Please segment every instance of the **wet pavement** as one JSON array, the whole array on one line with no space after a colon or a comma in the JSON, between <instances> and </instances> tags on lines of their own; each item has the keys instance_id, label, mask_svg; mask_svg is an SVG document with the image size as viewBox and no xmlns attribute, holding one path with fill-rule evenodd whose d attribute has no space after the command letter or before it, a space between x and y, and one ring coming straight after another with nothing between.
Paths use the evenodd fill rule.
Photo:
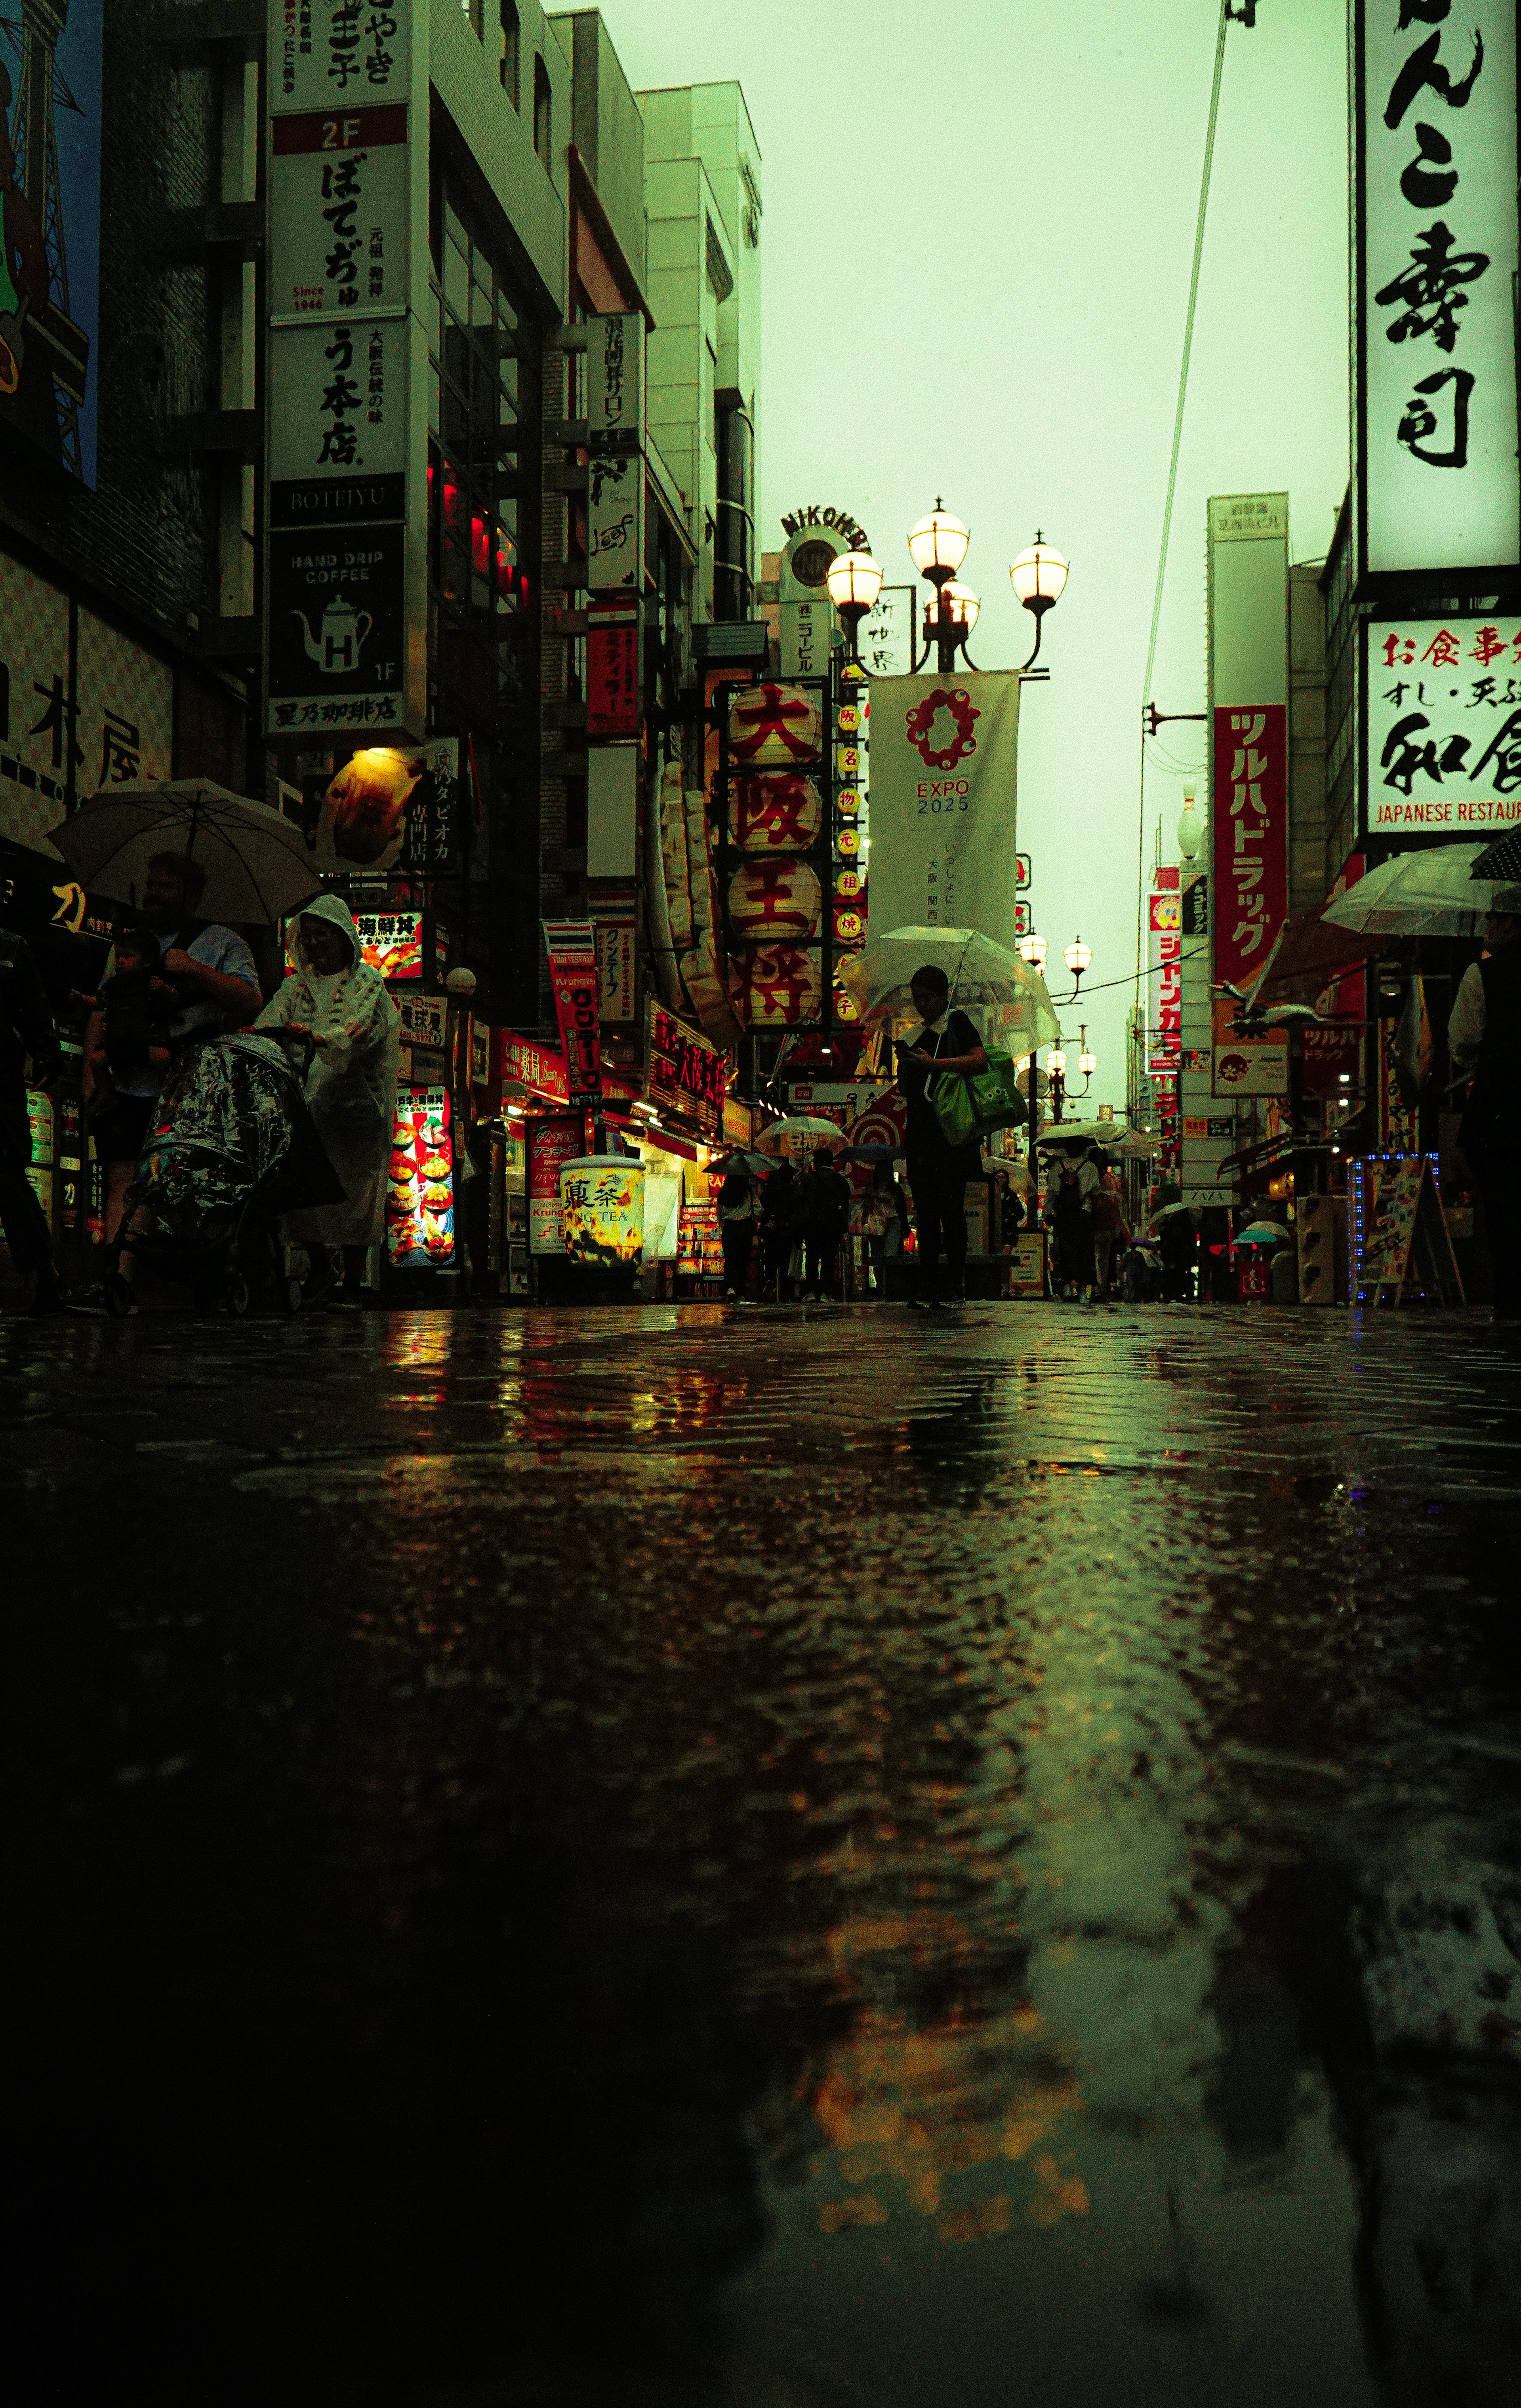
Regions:
<instances>
[{"instance_id":1,"label":"wet pavement","mask_svg":"<svg viewBox=\"0 0 1521 2408\"><path fill-rule=\"evenodd\" d=\"M883 1310L328 1316L281 1323L0 1324L15 1787L10 1984L27 2028L10 2061L11 2293L25 2302L26 2399L436 2408L1150 2408L1521 2401L1521 1585L1515 1578L1521 1354L1463 1317L1022 1306L924 1320Z\"/></svg>"}]
</instances>

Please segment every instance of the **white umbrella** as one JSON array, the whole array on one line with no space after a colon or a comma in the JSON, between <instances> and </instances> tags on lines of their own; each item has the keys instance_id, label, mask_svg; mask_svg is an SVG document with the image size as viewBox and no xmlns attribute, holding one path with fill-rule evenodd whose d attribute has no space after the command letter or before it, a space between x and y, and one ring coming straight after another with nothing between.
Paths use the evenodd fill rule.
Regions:
<instances>
[{"instance_id":1,"label":"white umbrella","mask_svg":"<svg viewBox=\"0 0 1521 2408\"><path fill-rule=\"evenodd\" d=\"M780 1154L811 1152L818 1143L839 1149L845 1142L841 1130L835 1123L813 1116L792 1115L768 1124L754 1140L759 1151Z\"/></svg>"},{"instance_id":2,"label":"white umbrella","mask_svg":"<svg viewBox=\"0 0 1521 2408\"><path fill-rule=\"evenodd\" d=\"M1069 1144L1097 1146L1107 1151L1120 1151L1128 1134L1125 1125L1117 1122L1094 1120L1046 1124L1036 1140L1039 1148Z\"/></svg>"},{"instance_id":3,"label":"white umbrella","mask_svg":"<svg viewBox=\"0 0 1521 2408\"><path fill-rule=\"evenodd\" d=\"M843 960L839 974L864 1024L870 1025L913 1009L909 983L917 968L933 965L946 973L953 1006L989 1006L987 1035L1001 1031L1013 1052L1023 1054L1060 1042L1061 1033L1043 978L1019 956L975 930L937 926L903 926L874 937L861 953Z\"/></svg>"},{"instance_id":4,"label":"white umbrella","mask_svg":"<svg viewBox=\"0 0 1521 2408\"><path fill-rule=\"evenodd\" d=\"M193 907L200 919L270 924L294 912L317 891L320 882L303 835L281 812L205 780L129 783L101 791L48 835L80 882L93 896L132 905L140 903L151 856L165 851L186 855L203 871L206 885Z\"/></svg>"},{"instance_id":5,"label":"white umbrella","mask_svg":"<svg viewBox=\"0 0 1521 2408\"><path fill-rule=\"evenodd\" d=\"M1473 936L1479 919L1490 910L1521 910L1521 888L1473 878L1472 867L1485 847L1477 841L1414 850L1391 856L1324 908L1320 917L1330 924L1374 936Z\"/></svg>"}]
</instances>

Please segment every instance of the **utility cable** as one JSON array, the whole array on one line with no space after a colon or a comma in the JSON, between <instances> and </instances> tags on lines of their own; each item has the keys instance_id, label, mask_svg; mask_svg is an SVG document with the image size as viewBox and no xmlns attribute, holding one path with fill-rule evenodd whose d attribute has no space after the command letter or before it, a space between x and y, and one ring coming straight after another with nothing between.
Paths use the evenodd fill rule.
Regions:
<instances>
[{"instance_id":1,"label":"utility cable","mask_svg":"<svg viewBox=\"0 0 1521 2408\"><path fill-rule=\"evenodd\" d=\"M1229 0L1222 0L1217 36L1175 416L1142 696L1142 711L1151 696L1151 685L1157 643L1186 399L1197 301L1206 225L1227 27L1230 17ZM1143 736L1138 835L1138 878L1135 990L1139 1009L1142 969L1145 819Z\"/></svg>"}]
</instances>

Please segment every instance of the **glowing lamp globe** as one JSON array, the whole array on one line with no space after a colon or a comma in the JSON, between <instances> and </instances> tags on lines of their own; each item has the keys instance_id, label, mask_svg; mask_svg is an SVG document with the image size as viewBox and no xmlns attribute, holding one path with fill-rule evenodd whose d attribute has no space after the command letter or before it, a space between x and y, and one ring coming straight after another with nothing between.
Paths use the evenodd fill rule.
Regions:
<instances>
[{"instance_id":1,"label":"glowing lamp globe","mask_svg":"<svg viewBox=\"0 0 1521 2408\"><path fill-rule=\"evenodd\" d=\"M1063 1076L1068 1067L1066 1052L1055 1048L1048 1053L1046 1066L1048 1074L1052 1076Z\"/></svg>"},{"instance_id":2,"label":"glowing lamp globe","mask_svg":"<svg viewBox=\"0 0 1521 2408\"><path fill-rule=\"evenodd\" d=\"M1065 558L1052 547L1045 544L1038 533L1036 541L1011 565L1010 575L1015 595L1024 607L1039 613L1059 600L1068 579L1069 566Z\"/></svg>"},{"instance_id":3,"label":"glowing lamp globe","mask_svg":"<svg viewBox=\"0 0 1521 2408\"><path fill-rule=\"evenodd\" d=\"M883 572L868 552L851 552L837 555L829 566L825 581L831 601L839 609L856 609L867 613L874 607L882 587Z\"/></svg>"},{"instance_id":4,"label":"glowing lamp globe","mask_svg":"<svg viewBox=\"0 0 1521 2408\"><path fill-rule=\"evenodd\" d=\"M1084 1052L1079 1054L1077 1067L1080 1073L1086 1078L1091 1076L1096 1072L1098 1066L1096 1055L1090 1052Z\"/></svg>"},{"instance_id":5,"label":"glowing lamp globe","mask_svg":"<svg viewBox=\"0 0 1521 2408\"><path fill-rule=\"evenodd\" d=\"M967 638L971 634L980 612L980 600L973 589L963 583L949 580L941 589L942 605L946 609L952 624Z\"/></svg>"},{"instance_id":6,"label":"glowing lamp globe","mask_svg":"<svg viewBox=\"0 0 1521 2408\"><path fill-rule=\"evenodd\" d=\"M938 502L935 509L916 523L908 538L910 552L918 572L939 586L957 575L969 545L969 528Z\"/></svg>"},{"instance_id":7,"label":"glowing lamp globe","mask_svg":"<svg viewBox=\"0 0 1521 2408\"><path fill-rule=\"evenodd\" d=\"M1079 939L1064 950L1063 960L1069 971L1076 981L1089 968L1092 958L1092 950Z\"/></svg>"}]
</instances>

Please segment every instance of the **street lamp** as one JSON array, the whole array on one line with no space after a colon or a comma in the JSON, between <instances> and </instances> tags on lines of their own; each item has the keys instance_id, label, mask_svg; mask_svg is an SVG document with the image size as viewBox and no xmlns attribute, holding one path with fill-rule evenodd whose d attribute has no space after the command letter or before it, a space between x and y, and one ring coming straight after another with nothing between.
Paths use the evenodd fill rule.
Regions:
<instances>
[{"instance_id":1,"label":"street lamp","mask_svg":"<svg viewBox=\"0 0 1521 2408\"><path fill-rule=\"evenodd\" d=\"M1043 974L1049 950L1047 939L1032 931L1019 940L1018 951L1023 960L1039 973Z\"/></svg>"},{"instance_id":2,"label":"street lamp","mask_svg":"<svg viewBox=\"0 0 1521 2408\"><path fill-rule=\"evenodd\" d=\"M1046 1065L1053 1108L1053 1118L1055 1125L1061 1122L1066 1092L1066 1077L1068 1058L1064 1050L1057 1048L1048 1052Z\"/></svg>"},{"instance_id":3,"label":"street lamp","mask_svg":"<svg viewBox=\"0 0 1521 2408\"><path fill-rule=\"evenodd\" d=\"M1036 624L1035 644L1025 666L1028 670L1039 653L1044 615L1061 596L1069 573L1067 559L1046 543L1038 528L1034 543L1011 565L1010 577L1015 594L1022 606L1033 614Z\"/></svg>"},{"instance_id":4,"label":"street lamp","mask_svg":"<svg viewBox=\"0 0 1521 2408\"><path fill-rule=\"evenodd\" d=\"M1096 1055L1089 1050L1086 1038L1086 1027L1084 1024L1080 1025L1080 1039L1081 1050L1078 1056L1077 1068L1084 1082L1084 1094L1088 1091L1089 1082L1098 1067Z\"/></svg>"},{"instance_id":5,"label":"street lamp","mask_svg":"<svg viewBox=\"0 0 1521 2408\"><path fill-rule=\"evenodd\" d=\"M868 552L852 552L837 555L829 566L825 581L830 599L848 630L851 659L859 660L858 638L860 623L875 606L882 583L883 572Z\"/></svg>"},{"instance_id":6,"label":"street lamp","mask_svg":"<svg viewBox=\"0 0 1521 2408\"><path fill-rule=\"evenodd\" d=\"M1092 949L1082 941L1080 935L1064 950L1063 958L1066 967L1073 981L1073 996L1068 1000L1075 1000L1081 987L1081 979L1090 966L1092 959Z\"/></svg>"}]
</instances>

